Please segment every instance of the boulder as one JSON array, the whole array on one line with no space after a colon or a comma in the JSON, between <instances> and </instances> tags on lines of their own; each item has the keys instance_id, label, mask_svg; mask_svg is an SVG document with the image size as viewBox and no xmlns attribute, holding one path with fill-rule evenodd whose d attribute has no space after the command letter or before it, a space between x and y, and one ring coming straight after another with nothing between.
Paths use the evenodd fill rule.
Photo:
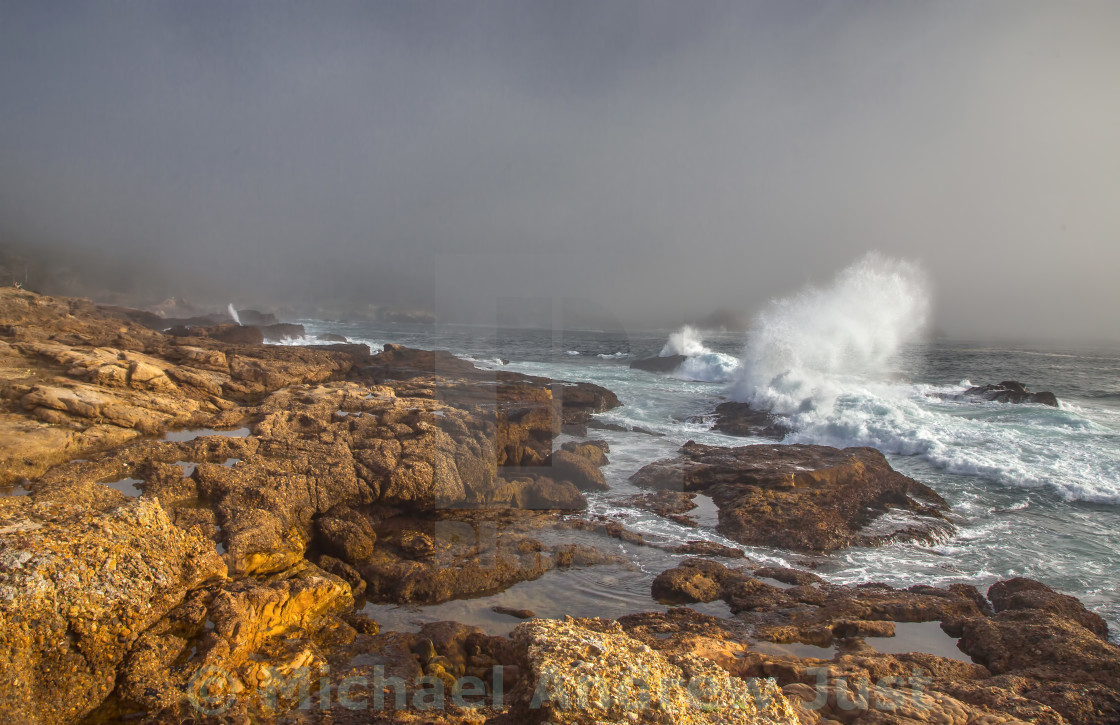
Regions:
<instances>
[{"instance_id":1,"label":"boulder","mask_svg":"<svg viewBox=\"0 0 1120 725\"><path fill-rule=\"evenodd\" d=\"M551 455L546 464L549 468L552 476L557 479L569 481L582 491L602 491L610 489L601 471L586 458L566 450L560 449Z\"/></svg>"},{"instance_id":2,"label":"boulder","mask_svg":"<svg viewBox=\"0 0 1120 725\"><path fill-rule=\"evenodd\" d=\"M683 355L673 355L644 358L632 361L629 366L631 369L635 369L653 372L668 373L676 371L687 358Z\"/></svg>"},{"instance_id":3,"label":"boulder","mask_svg":"<svg viewBox=\"0 0 1120 725\"><path fill-rule=\"evenodd\" d=\"M407 604L433 604L499 592L518 582L533 580L554 569L608 563L621 563L620 559L582 545L564 545L548 548L538 541L515 532L495 531L486 524L468 521L445 521L405 520L387 522L379 534L379 544L369 562L358 568L367 584L365 597L373 601Z\"/></svg>"},{"instance_id":4,"label":"boulder","mask_svg":"<svg viewBox=\"0 0 1120 725\"><path fill-rule=\"evenodd\" d=\"M822 552L853 545L879 545L892 541L919 539L934 540L948 535L954 529L941 512L948 506L934 490L893 470L879 451L871 448L835 448L805 445L758 445L733 448L706 446L689 441L679 450L680 456L646 465L629 478L637 487L708 493L719 508L718 531L742 543ZM876 530L872 525L886 512L907 513L911 516L898 526Z\"/></svg>"},{"instance_id":5,"label":"boulder","mask_svg":"<svg viewBox=\"0 0 1120 725\"><path fill-rule=\"evenodd\" d=\"M594 466L599 467L610 464L606 454L609 450L609 445L606 441L600 440L593 441L570 441L562 444L561 449L575 454L587 460Z\"/></svg>"},{"instance_id":6,"label":"boulder","mask_svg":"<svg viewBox=\"0 0 1120 725\"><path fill-rule=\"evenodd\" d=\"M367 518L355 510L344 508L338 511L329 512L316 520L317 540L327 552L336 554L351 564L363 562L371 557L376 540L376 534L372 525Z\"/></svg>"},{"instance_id":7,"label":"boulder","mask_svg":"<svg viewBox=\"0 0 1120 725\"><path fill-rule=\"evenodd\" d=\"M781 418L764 411L755 410L748 403L730 402L718 404L715 410L716 421L712 428L723 433L736 436L769 438L781 441L791 430Z\"/></svg>"}]
</instances>

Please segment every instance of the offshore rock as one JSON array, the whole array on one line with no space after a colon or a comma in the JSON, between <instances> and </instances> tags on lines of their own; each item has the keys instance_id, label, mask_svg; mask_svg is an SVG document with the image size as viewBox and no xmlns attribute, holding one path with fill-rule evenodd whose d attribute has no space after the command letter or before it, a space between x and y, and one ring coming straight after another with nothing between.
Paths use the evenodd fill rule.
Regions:
<instances>
[{"instance_id":1,"label":"offshore rock","mask_svg":"<svg viewBox=\"0 0 1120 725\"><path fill-rule=\"evenodd\" d=\"M826 551L856 545L880 545L887 542L944 537L954 529L941 512L948 506L934 490L893 470L879 451L871 448L835 448L807 445L758 445L733 448L706 446L689 441L679 450L680 456L651 463L635 473L630 480L639 487L707 493L719 508L719 531L741 543L816 551Z\"/></svg>"},{"instance_id":2,"label":"offshore rock","mask_svg":"<svg viewBox=\"0 0 1120 725\"><path fill-rule=\"evenodd\" d=\"M288 323L274 323L276 324L265 325L260 328L265 341L274 342L278 342L288 340L296 340L305 337L306 332L304 326L300 324ZM343 340L336 342L346 342L345 338Z\"/></svg>"},{"instance_id":3,"label":"offshore rock","mask_svg":"<svg viewBox=\"0 0 1120 725\"><path fill-rule=\"evenodd\" d=\"M1050 391L1032 392L1023 384L1016 381L1003 381L997 384L990 384L982 386L974 386L966 390L962 396L977 397L991 401L1016 404L1025 403L1036 403L1055 407L1059 405L1056 396Z\"/></svg>"},{"instance_id":4,"label":"offshore rock","mask_svg":"<svg viewBox=\"0 0 1120 725\"><path fill-rule=\"evenodd\" d=\"M661 356L638 359L631 362L629 366L632 369L636 369L653 372L669 373L678 369L683 362L687 359L685 355L677 355Z\"/></svg>"}]
</instances>

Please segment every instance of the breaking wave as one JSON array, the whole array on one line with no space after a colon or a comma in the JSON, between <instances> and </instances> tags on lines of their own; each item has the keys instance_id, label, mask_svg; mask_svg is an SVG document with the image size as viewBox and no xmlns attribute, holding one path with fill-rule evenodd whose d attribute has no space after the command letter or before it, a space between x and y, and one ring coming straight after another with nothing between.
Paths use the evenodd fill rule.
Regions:
<instances>
[{"instance_id":1,"label":"breaking wave","mask_svg":"<svg viewBox=\"0 0 1120 725\"><path fill-rule=\"evenodd\" d=\"M926 324L929 310L929 294L925 274L917 265L872 253L841 272L827 288L808 288L794 297L772 301L749 329L741 367L732 389L732 397L755 407L790 416L830 410L838 396L854 384L882 379L889 363L905 344L919 338Z\"/></svg>"},{"instance_id":2,"label":"breaking wave","mask_svg":"<svg viewBox=\"0 0 1120 725\"><path fill-rule=\"evenodd\" d=\"M734 356L711 350L704 344L701 332L692 326L686 325L671 334L658 355L662 358L680 354L686 358L672 375L687 380L702 382L728 382L739 368L740 362Z\"/></svg>"}]
</instances>

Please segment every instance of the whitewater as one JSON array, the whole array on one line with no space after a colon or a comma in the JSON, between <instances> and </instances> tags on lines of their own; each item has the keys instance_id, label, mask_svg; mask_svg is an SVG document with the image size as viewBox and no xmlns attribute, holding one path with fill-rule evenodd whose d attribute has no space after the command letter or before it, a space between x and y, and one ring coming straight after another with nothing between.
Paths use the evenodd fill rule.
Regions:
<instances>
[{"instance_id":1,"label":"whitewater","mask_svg":"<svg viewBox=\"0 0 1120 725\"><path fill-rule=\"evenodd\" d=\"M611 464L603 469L612 490L590 496L590 515L607 515L657 543L702 538L740 548L757 561L808 568L837 583L882 581L893 585L971 583L983 586L1010 576L1030 576L1082 598L1113 625L1120 624L1120 566L1114 553L1120 550L1120 349L1030 347L926 339L931 290L919 266L870 254L828 282L766 306L747 333L706 332L691 328L641 333L497 329L304 321L310 337L329 331L378 348L386 342L450 350L484 367L595 383L613 390L624 404L599 419L627 429L590 431L609 442ZM876 549L853 548L822 557L740 545L716 533L712 516L696 530L624 505L637 492L627 478L648 462L670 456L687 440L731 447L764 441L729 436L710 430L714 406L731 398L783 415L793 429L783 442L875 447L884 452L895 468L933 487L950 503L958 534L936 545L896 544ZM1060 407L995 403L960 396L970 386L1009 379L1058 394ZM633 560L646 574L589 588L588 598L631 590L636 601L648 602L648 576L663 563L647 550ZM684 355L681 367L665 375L628 368L632 359Z\"/></svg>"}]
</instances>

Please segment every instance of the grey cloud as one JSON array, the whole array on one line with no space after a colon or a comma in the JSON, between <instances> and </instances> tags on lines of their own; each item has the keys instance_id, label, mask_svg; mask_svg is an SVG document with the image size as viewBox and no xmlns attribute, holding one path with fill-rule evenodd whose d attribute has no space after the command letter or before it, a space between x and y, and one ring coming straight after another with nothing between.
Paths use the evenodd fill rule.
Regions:
<instances>
[{"instance_id":1,"label":"grey cloud","mask_svg":"<svg viewBox=\"0 0 1120 725\"><path fill-rule=\"evenodd\" d=\"M1120 67L1120 7L1113 3L987 2L928 3L511 3L146 3L4 4L0 21L0 241L56 251L57 258L113 260L151 294L305 305L374 303L430 306L471 321L492 314L495 298L535 295L583 300L627 325L670 326L720 308L751 310L810 281L821 282L868 249L923 261L935 283L937 323L956 335L1120 337L1120 293L1110 280L1119 266L1120 96L1112 89Z\"/></svg>"}]
</instances>

